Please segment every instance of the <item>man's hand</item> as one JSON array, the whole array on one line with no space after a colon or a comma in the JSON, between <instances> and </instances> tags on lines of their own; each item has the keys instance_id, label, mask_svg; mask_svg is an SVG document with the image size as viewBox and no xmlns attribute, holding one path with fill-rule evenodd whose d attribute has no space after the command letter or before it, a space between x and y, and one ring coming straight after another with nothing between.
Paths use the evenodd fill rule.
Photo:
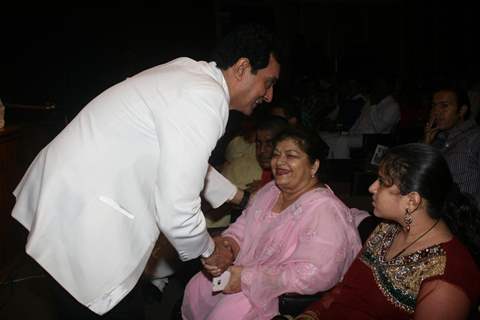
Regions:
<instances>
[{"instance_id":1,"label":"man's hand","mask_svg":"<svg viewBox=\"0 0 480 320\"><path fill-rule=\"evenodd\" d=\"M432 144L433 141L440 130L441 129L437 128L435 118L434 116L431 116L429 121L425 124L424 131L424 143L428 144Z\"/></svg>"},{"instance_id":2,"label":"man's hand","mask_svg":"<svg viewBox=\"0 0 480 320\"><path fill-rule=\"evenodd\" d=\"M239 266L232 266L227 269L229 270L231 274L230 279L227 285L223 291L223 293L230 294L237 293L241 291L241 273L243 269L243 267Z\"/></svg>"},{"instance_id":3,"label":"man's hand","mask_svg":"<svg viewBox=\"0 0 480 320\"><path fill-rule=\"evenodd\" d=\"M218 276L226 270L232 264L234 259L234 255L231 247L229 242L225 240L221 237L214 237L215 249L213 253L210 257L201 259L203 265L208 272L213 276Z\"/></svg>"}]
</instances>

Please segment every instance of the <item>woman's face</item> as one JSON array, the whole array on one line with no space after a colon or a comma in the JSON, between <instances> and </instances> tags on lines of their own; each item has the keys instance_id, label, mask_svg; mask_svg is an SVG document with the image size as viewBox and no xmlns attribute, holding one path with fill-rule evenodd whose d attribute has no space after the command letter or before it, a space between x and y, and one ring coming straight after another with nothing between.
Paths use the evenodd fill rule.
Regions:
<instances>
[{"instance_id":1,"label":"woman's face","mask_svg":"<svg viewBox=\"0 0 480 320\"><path fill-rule=\"evenodd\" d=\"M406 196L401 195L399 188L394 184L390 186L386 185L384 177L380 170L377 180L376 180L369 186L369 192L372 193L372 203L375 216L386 219L396 221L401 223L401 219L403 219L405 212L405 205L404 203Z\"/></svg>"},{"instance_id":2,"label":"woman's face","mask_svg":"<svg viewBox=\"0 0 480 320\"><path fill-rule=\"evenodd\" d=\"M307 154L300 148L295 140L288 138L276 144L271 161L272 174L273 173L277 186L283 190L291 190L293 191L301 189L303 187L311 185L319 166L319 160L312 164Z\"/></svg>"}]
</instances>

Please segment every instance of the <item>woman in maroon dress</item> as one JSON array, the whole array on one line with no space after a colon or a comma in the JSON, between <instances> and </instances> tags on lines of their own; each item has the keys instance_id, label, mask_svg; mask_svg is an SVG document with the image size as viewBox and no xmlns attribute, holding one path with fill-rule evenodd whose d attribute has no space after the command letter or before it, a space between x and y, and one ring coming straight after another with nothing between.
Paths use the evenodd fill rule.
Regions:
<instances>
[{"instance_id":1,"label":"woman in maroon dress","mask_svg":"<svg viewBox=\"0 0 480 320\"><path fill-rule=\"evenodd\" d=\"M438 151L425 144L410 144L392 148L381 161L377 180L368 188L372 195L375 216L385 219L371 235L342 281L319 301L310 306L297 320L329 319L465 319L478 307L480 292L480 272L479 267L480 253L480 214L473 199L461 194L453 181L446 162Z\"/></svg>"}]
</instances>

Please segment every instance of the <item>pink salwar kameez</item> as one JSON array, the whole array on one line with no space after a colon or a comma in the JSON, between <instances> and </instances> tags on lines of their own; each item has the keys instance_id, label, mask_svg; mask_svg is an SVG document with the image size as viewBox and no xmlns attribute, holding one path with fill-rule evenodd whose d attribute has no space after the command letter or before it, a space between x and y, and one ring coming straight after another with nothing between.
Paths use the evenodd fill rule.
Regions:
<instances>
[{"instance_id":1,"label":"pink salwar kameez","mask_svg":"<svg viewBox=\"0 0 480 320\"><path fill-rule=\"evenodd\" d=\"M354 217L354 213L339 200L329 188L316 188L304 194L281 213L273 213L272 209L280 193L275 183L271 182L261 189L240 217L222 235L234 238L241 247L234 265L242 266L241 283L241 292L234 294L212 293L212 281L201 272L192 278L187 286L182 307L183 318L188 320L207 319L270 319L278 313L278 296L284 293L291 292L310 294L330 289L341 279L361 248L361 244Z\"/></svg>"}]
</instances>

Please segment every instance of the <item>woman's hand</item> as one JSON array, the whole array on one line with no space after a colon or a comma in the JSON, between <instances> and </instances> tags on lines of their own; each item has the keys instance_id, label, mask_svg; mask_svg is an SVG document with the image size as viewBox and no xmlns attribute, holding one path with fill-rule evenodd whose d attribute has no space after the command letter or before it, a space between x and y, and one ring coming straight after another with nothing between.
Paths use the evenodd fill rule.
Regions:
<instances>
[{"instance_id":1,"label":"woman's hand","mask_svg":"<svg viewBox=\"0 0 480 320\"><path fill-rule=\"evenodd\" d=\"M229 270L231 274L230 279L227 285L223 291L223 293L227 294L231 294L240 292L241 290L241 273L243 269L243 267L239 266L232 266L227 269Z\"/></svg>"}]
</instances>

